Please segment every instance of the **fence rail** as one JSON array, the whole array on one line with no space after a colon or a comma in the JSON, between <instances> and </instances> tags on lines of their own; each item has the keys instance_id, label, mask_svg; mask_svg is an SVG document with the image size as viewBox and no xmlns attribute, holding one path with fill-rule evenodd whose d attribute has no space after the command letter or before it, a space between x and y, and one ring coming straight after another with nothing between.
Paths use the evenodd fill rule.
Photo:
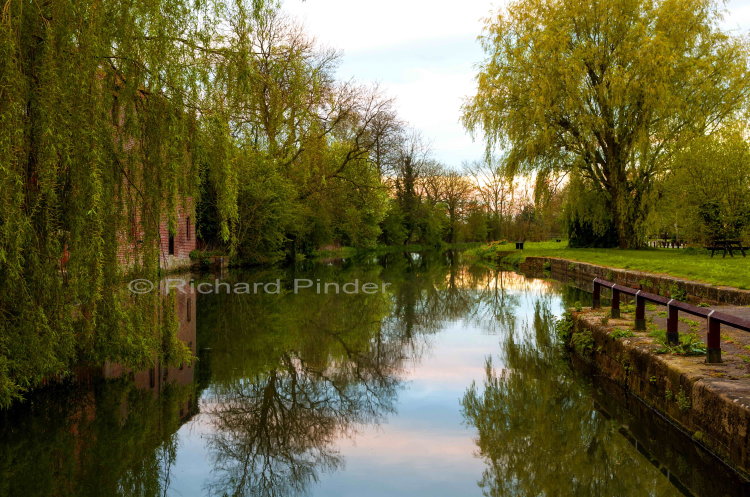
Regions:
<instances>
[{"instance_id":1,"label":"fence rail","mask_svg":"<svg viewBox=\"0 0 750 497\"><path fill-rule=\"evenodd\" d=\"M667 307L667 341L671 344L679 344L678 321L680 312L707 319L707 363L721 363L721 343L720 330L722 324L731 327L745 331L750 331L750 320L745 319L709 308L700 307L673 299L616 284L597 277L593 281L593 308L601 308L601 288L607 288L611 290L611 314L613 318L620 318L620 305L621 295L629 295L635 297L636 304L635 313L635 330L646 330L645 307L646 301Z\"/></svg>"}]
</instances>

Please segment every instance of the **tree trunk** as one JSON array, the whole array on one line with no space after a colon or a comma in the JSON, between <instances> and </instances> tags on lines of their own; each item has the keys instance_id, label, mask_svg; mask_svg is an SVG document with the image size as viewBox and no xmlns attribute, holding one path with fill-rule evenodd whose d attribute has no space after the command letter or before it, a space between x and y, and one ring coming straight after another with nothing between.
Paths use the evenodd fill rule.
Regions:
<instances>
[{"instance_id":1,"label":"tree trunk","mask_svg":"<svg viewBox=\"0 0 750 497\"><path fill-rule=\"evenodd\" d=\"M643 247L643 241L641 238L641 223L644 222L647 216L647 207L643 200L647 196L647 192L639 191L634 195L630 195L627 184L624 181L618 184L613 181L613 187L609 189L611 204L612 221L617 235L618 247L622 249L635 249Z\"/></svg>"},{"instance_id":2,"label":"tree trunk","mask_svg":"<svg viewBox=\"0 0 750 497\"><path fill-rule=\"evenodd\" d=\"M611 163L615 165L609 179L610 184L608 190L610 196L612 217L612 221L617 235L618 245L619 249L624 249L631 248L633 226L629 226L628 208L626 204L627 186L621 170L617 165L617 161L611 159Z\"/></svg>"}]
</instances>

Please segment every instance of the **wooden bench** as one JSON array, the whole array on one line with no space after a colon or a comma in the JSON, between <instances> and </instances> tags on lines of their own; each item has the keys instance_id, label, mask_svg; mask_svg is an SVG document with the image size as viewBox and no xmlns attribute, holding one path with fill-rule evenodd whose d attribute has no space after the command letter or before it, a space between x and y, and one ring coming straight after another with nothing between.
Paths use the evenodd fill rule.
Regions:
<instances>
[{"instance_id":1,"label":"wooden bench","mask_svg":"<svg viewBox=\"0 0 750 497\"><path fill-rule=\"evenodd\" d=\"M713 240L709 246L705 247L706 249L711 251L711 257L713 257L715 252L720 251L723 253L722 257L725 258L727 253L732 257L734 257L734 251L740 251L743 257L746 257L745 249L750 249L750 247L744 247L741 240L726 240L721 239L717 240Z\"/></svg>"}]
</instances>

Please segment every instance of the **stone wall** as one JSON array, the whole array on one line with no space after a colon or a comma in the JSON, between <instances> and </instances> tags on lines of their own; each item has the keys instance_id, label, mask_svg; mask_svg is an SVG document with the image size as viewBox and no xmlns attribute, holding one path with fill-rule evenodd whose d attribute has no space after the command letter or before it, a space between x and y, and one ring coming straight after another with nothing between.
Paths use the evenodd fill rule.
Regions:
<instances>
[{"instance_id":1,"label":"stone wall","mask_svg":"<svg viewBox=\"0 0 750 497\"><path fill-rule=\"evenodd\" d=\"M593 286L593 279L597 277L632 288L670 297L676 292L686 294L689 301L745 306L750 304L750 291L729 287L717 286L669 276L626 269L611 268L588 263L572 261L564 259L544 257L528 257L519 267L522 273L539 276L548 270L553 278L561 281L572 282L584 290L591 291Z\"/></svg>"},{"instance_id":2,"label":"stone wall","mask_svg":"<svg viewBox=\"0 0 750 497\"><path fill-rule=\"evenodd\" d=\"M598 322L602 316L591 311L573 313L574 333L589 333L591 338L590 346L585 350L573 350L576 354L591 365L598 373L615 382L678 425L698 443L702 445L743 473L750 473L750 380L726 378L720 366L697 365L695 359L665 354L657 354L640 339L614 338L608 333L611 329Z\"/></svg>"}]
</instances>

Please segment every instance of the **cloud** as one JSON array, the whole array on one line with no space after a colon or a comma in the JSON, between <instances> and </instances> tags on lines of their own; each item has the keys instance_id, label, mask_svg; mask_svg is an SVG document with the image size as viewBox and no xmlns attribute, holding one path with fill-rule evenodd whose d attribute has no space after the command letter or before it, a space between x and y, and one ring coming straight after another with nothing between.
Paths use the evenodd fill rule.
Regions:
<instances>
[{"instance_id":1,"label":"cloud","mask_svg":"<svg viewBox=\"0 0 750 497\"><path fill-rule=\"evenodd\" d=\"M460 36L476 37L481 28L481 19L487 17L494 4L485 0L466 0L459 2L416 0L382 0L375 2L343 0L284 0L283 9L298 18L324 43L343 49L348 53L364 50L404 44L420 40Z\"/></svg>"},{"instance_id":2,"label":"cloud","mask_svg":"<svg viewBox=\"0 0 750 497\"><path fill-rule=\"evenodd\" d=\"M378 82L386 94L395 97L400 117L419 130L431 144L434 158L456 168L462 162L482 158L485 148L480 140L473 142L459 122L461 103L475 92L474 79L477 64L483 60L483 53L476 39L482 32L483 20L507 1L465 0L458 2L419 0L383 0L376 2L341 0L284 0L283 9L304 24L307 32L325 46L340 50L344 53L337 75L343 79L352 79L365 84ZM746 33L750 25L750 0L729 0L727 7L729 12L724 21L724 28Z\"/></svg>"},{"instance_id":3,"label":"cloud","mask_svg":"<svg viewBox=\"0 0 750 497\"><path fill-rule=\"evenodd\" d=\"M285 0L283 9L303 23L307 31L323 45L342 50L343 56L338 73L342 79L354 79L361 83L378 83L386 94L395 98L399 116L420 131L429 143L436 159L456 168L463 161L479 158L483 152L482 143L473 143L459 122L461 104L474 90L475 65L481 61L483 54L476 37L482 32L483 20L494 10L493 3L482 0L467 0L459 3L439 1L405 0L384 0L377 2L334 0Z\"/></svg>"}]
</instances>

